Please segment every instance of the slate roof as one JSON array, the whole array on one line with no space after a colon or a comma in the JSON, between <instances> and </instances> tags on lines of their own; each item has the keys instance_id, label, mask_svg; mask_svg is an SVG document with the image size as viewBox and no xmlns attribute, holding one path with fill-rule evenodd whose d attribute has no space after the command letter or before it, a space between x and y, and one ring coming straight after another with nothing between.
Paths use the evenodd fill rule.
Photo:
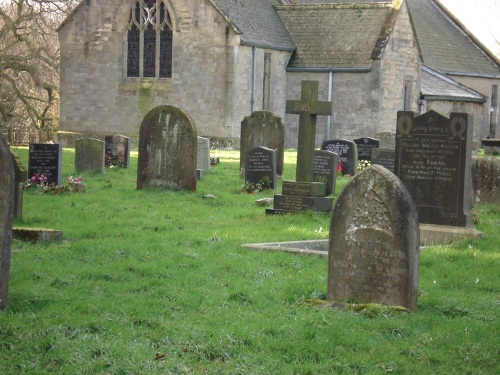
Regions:
<instances>
[{"instance_id":1,"label":"slate roof","mask_svg":"<svg viewBox=\"0 0 500 375\"><path fill-rule=\"evenodd\" d=\"M426 99L459 101L466 102L478 102L483 103L488 100L480 93L465 86L445 75L422 64L421 69L421 94L425 96Z\"/></svg>"},{"instance_id":2,"label":"slate roof","mask_svg":"<svg viewBox=\"0 0 500 375\"><path fill-rule=\"evenodd\" d=\"M422 61L426 65L447 74L454 74L452 73L491 76L500 76L500 66L481 45L455 18L432 0L406 0L412 22L417 38Z\"/></svg>"},{"instance_id":3,"label":"slate roof","mask_svg":"<svg viewBox=\"0 0 500 375\"><path fill-rule=\"evenodd\" d=\"M370 4L350 4L328 4L281 6L275 7L297 48L290 62L288 67L292 69L302 69L306 68L321 69L369 69L372 65L372 58L379 58L385 47L386 42L394 23L396 11L387 4L376 3Z\"/></svg>"},{"instance_id":4,"label":"slate roof","mask_svg":"<svg viewBox=\"0 0 500 375\"><path fill-rule=\"evenodd\" d=\"M277 0L207 0L213 4L240 35L241 44L267 48L287 50L291 51L294 50L295 46L283 24L272 5L282 3Z\"/></svg>"}]
</instances>

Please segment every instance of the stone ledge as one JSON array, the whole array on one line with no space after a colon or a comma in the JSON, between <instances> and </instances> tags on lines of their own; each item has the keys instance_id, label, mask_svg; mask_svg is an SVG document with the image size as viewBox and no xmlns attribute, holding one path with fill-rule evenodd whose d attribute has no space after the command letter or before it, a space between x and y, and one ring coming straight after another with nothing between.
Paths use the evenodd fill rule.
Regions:
<instances>
[{"instance_id":1,"label":"stone ledge","mask_svg":"<svg viewBox=\"0 0 500 375\"><path fill-rule=\"evenodd\" d=\"M46 242L50 242L54 241L58 242L62 241L62 231L58 230L49 229L43 228L19 228L13 227L12 232L13 238L15 238L23 241L35 243L43 241Z\"/></svg>"},{"instance_id":2,"label":"stone ledge","mask_svg":"<svg viewBox=\"0 0 500 375\"><path fill-rule=\"evenodd\" d=\"M429 246L450 244L454 242L470 238L483 238L483 233L473 228L448 226L427 224L420 224L420 246Z\"/></svg>"}]
</instances>

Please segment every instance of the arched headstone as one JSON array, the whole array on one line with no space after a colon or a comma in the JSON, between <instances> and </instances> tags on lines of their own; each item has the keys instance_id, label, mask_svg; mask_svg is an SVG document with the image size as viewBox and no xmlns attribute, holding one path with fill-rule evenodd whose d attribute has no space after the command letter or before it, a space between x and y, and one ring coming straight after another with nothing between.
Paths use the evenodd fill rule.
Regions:
<instances>
[{"instance_id":1,"label":"arched headstone","mask_svg":"<svg viewBox=\"0 0 500 375\"><path fill-rule=\"evenodd\" d=\"M174 106L166 105L154 108L146 115L140 127L139 144L137 189L151 187L169 190L196 190L197 146L197 134L194 122L186 112Z\"/></svg>"}]
</instances>

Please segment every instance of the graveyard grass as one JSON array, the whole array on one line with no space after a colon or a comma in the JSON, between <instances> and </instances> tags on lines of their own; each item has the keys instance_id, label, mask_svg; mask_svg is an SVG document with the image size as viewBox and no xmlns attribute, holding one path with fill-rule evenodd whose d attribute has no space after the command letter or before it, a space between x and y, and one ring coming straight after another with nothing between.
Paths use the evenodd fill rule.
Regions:
<instances>
[{"instance_id":1,"label":"graveyard grass","mask_svg":"<svg viewBox=\"0 0 500 375\"><path fill-rule=\"evenodd\" d=\"M255 251L240 247L245 243L318 239L328 239L329 215L308 213L266 217L263 207L254 205L256 199L274 195L269 191L252 195L240 193L243 182L239 177L239 152L212 151L212 156L220 156L221 163L205 173L195 192L172 192L149 189L136 191L137 153L132 153L130 169L107 169L105 174L81 174L88 189L82 194L43 195L32 189L25 191L23 220L15 222L16 226L53 228L63 231L63 242L31 244L13 240L13 248L8 308L0 313L0 374L386 374L500 374L500 292L498 275L500 256L500 207L476 206L477 228L485 233L485 238L421 250L419 308L413 312L394 314L382 309L357 312L338 309L322 309L304 301L326 298L327 259L283 252ZM74 173L74 150L63 149L63 180ZM285 151L285 178L294 179L294 152ZM27 148L15 148L26 167L28 155ZM338 181L337 195L349 178L344 177ZM213 193L217 199L202 198Z\"/></svg>"}]
</instances>

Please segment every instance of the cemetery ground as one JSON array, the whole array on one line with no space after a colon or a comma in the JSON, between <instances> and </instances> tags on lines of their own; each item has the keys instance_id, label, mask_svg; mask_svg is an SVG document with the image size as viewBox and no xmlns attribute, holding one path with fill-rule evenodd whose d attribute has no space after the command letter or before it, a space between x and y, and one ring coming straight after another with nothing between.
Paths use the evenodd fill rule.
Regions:
<instances>
[{"instance_id":1,"label":"cemetery ground","mask_svg":"<svg viewBox=\"0 0 500 375\"><path fill-rule=\"evenodd\" d=\"M150 189L136 190L137 152L132 153L130 169L107 169L104 174L82 174L86 187L86 193L43 194L35 189L25 190L23 219L15 222L15 226L49 228L63 231L63 241L37 244L13 240L8 308L0 313L0 374L386 374L500 374L500 298L499 273L500 251L500 207L482 205L475 208L476 227L486 235L483 239L466 240L449 245L420 249L419 307L416 311L402 313L372 306L362 310L345 308L318 308L313 301L326 298L328 259L277 251L253 251L240 246L246 243L327 239L330 216L325 214L264 215L264 208L255 205L255 199L274 196L272 190L251 195L240 192L243 182L239 177L239 151L212 151L212 156L220 156L220 164L206 171L195 192L174 192ZM74 174L74 150L63 149L63 179ZM295 174L295 151L286 150L284 178L292 179ZM27 166L28 148L14 148ZM349 177L338 179L336 194L340 192ZM209 194L216 195L215 199L203 197Z\"/></svg>"}]
</instances>

